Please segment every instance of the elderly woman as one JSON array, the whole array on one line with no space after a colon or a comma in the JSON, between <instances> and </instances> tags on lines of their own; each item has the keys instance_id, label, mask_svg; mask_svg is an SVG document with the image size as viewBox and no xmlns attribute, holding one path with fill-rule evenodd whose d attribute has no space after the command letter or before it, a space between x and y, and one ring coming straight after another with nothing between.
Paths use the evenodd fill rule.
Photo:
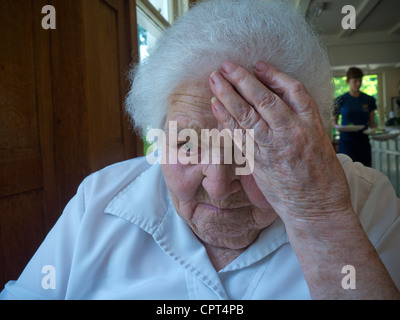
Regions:
<instances>
[{"instance_id":1,"label":"elderly woman","mask_svg":"<svg viewBox=\"0 0 400 320\"><path fill-rule=\"evenodd\" d=\"M1 294L2 298L73 299L228 299L399 298L400 274L400 202L386 177L342 155L336 156L325 130L330 122L332 94L330 68L326 54L317 37L301 16L281 1L248 0L244 1L220 0L203 2L191 10L165 33L147 60L132 72L132 88L127 98L127 108L138 130L145 133L152 128L164 129L168 138L162 151L166 158L180 152L202 158L203 148L188 146L184 138L173 142L168 131L172 122L178 130L192 129L195 133L206 129L253 130L254 148L246 151L246 161L253 159L252 171L238 176L235 169L244 165L236 162L226 163L221 151L219 163L203 161L184 163L180 161L150 165L145 157L113 165L85 179L57 223L17 281L8 283ZM238 149L241 144L235 143L233 149Z\"/></svg>"}]
</instances>

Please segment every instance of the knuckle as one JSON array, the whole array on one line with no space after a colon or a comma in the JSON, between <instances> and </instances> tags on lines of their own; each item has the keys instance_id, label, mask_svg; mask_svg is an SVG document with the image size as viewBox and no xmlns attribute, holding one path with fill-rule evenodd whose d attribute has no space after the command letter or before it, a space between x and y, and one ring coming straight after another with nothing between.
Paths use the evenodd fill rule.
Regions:
<instances>
[{"instance_id":1,"label":"knuckle","mask_svg":"<svg viewBox=\"0 0 400 320\"><path fill-rule=\"evenodd\" d=\"M240 67L238 67L234 73L232 75L235 81L239 84L245 82L248 78L248 74L246 70Z\"/></svg>"},{"instance_id":2,"label":"knuckle","mask_svg":"<svg viewBox=\"0 0 400 320\"><path fill-rule=\"evenodd\" d=\"M239 74L237 80L237 81L239 84L242 83L246 82L247 78L248 80L248 75L242 72L240 73Z\"/></svg>"},{"instance_id":3,"label":"knuckle","mask_svg":"<svg viewBox=\"0 0 400 320\"><path fill-rule=\"evenodd\" d=\"M292 92L295 94L303 94L307 91L305 87L302 83L298 81L294 81L292 85Z\"/></svg>"},{"instance_id":4,"label":"knuckle","mask_svg":"<svg viewBox=\"0 0 400 320\"><path fill-rule=\"evenodd\" d=\"M260 108L266 108L277 104L279 99L275 94L271 94L266 92L258 99L257 104L257 106Z\"/></svg>"},{"instance_id":5,"label":"knuckle","mask_svg":"<svg viewBox=\"0 0 400 320\"><path fill-rule=\"evenodd\" d=\"M240 122L243 128L249 128L249 129L254 127L256 120L255 114L255 110L252 107L244 109L246 110L242 115Z\"/></svg>"},{"instance_id":6,"label":"knuckle","mask_svg":"<svg viewBox=\"0 0 400 320\"><path fill-rule=\"evenodd\" d=\"M245 127L247 128L253 121L254 123L254 110L253 108L249 108L249 109L244 112L243 111L242 119L240 119L241 124Z\"/></svg>"},{"instance_id":7,"label":"knuckle","mask_svg":"<svg viewBox=\"0 0 400 320\"><path fill-rule=\"evenodd\" d=\"M223 127L228 128L232 130L233 130L239 127L236 121L232 115L228 113L226 113L226 114L222 116L220 120Z\"/></svg>"},{"instance_id":8,"label":"knuckle","mask_svg":"<svg viewBox=\"0 0 400 320\"><path fill-rule=\"evenodd\" d=\"M229 117L225 123L225 127L230 129L233 130L237 129L239 126L233 117Z\"/></svg>"}]
</instances>

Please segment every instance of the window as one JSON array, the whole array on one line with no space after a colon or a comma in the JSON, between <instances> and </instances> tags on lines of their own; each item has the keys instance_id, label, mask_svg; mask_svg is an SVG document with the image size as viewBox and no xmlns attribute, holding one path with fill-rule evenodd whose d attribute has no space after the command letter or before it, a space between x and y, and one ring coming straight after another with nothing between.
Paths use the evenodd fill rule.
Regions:
<instances>
[{"instance_id":1,"label":"window","mask_svg":"<svg viewBox=\"0 0 400 320\"><path fill-rule=\"evenodd\" d=\"M148 56L148 51L165 29L178 17L189 9L189 0L137 0L137 16L138 32L139 46L140 60L142 60Z\"/></svg>"},{"instance_id":2,"label":"window","mask_svg":"<svg viewBox=\"0 0 400 320\"><path fill-rule=\"evenodd\" d=\"M162 27L158 26L155 22L148 18L144 12L137 6L137 25L138 31L139 53L140 61L141 61L148 56L148 52L149 48L154 45L158 37L162 34L163 30Z\"/></svg>"},{"instance_id":3,"label":"window","mask_svg":"<svg viewBox=\"0 0 400 320\"><path fill-rule=\"evenodd\" d=\"M189 9L189 0L136 0L137 25L138 35L139 57L141 61L149 55L149 50L156 42L165 29L178 17ZM143 137L144 151L145 156L147 149L152 145Z\"/></svg>"},{"instance_id":4,"label":"window","mask_svg":"<svg viewBox=\"0 0 400 320\"><path fill-rule=\"evenodd\" d=\"M170 21L169 11L169 6L171 1L165 0L149 0L149 1L159 12L163 17L165 20Z\"/></svg>"},{"instance_id":5,"label":"window","mask_svg":"<svg viewBox=\"0 0 400 320\"><path fill-rule=\"evenodd\" d=\"M362 85L360 89L360 91L361 91L369 95L374 97L377 101L378 99L378 75L374 74L370 74L372 75L365 75L362 80ZM345 75L344 77L336 77L334 78L335 90L335 97L337 97L349 91L349 87L346 80L346 79Z\"/></svg>"}]
</instances>

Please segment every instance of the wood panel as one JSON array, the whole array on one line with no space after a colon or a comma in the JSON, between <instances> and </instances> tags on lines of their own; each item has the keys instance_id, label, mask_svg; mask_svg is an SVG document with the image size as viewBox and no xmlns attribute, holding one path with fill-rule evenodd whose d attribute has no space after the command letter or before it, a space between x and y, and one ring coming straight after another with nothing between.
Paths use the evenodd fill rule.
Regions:
<instances>
[{"instance_id":1,"label":"wood panel","mask_svg":"<svg viewBox=\"0 0 400 320\"><path fill-rule=\"evenodd\" d=\"M0 198L0 280L1 290L7 281L17 279L19 275L23 270L42 241L44 236L44 228L42 218L43 203L42 202L42 190L33 190L33 191L22 193L7 197Z\"/></svg>"},{"instance_id":2,"label":"wood panel","mask_svg":"<svg viewBox=\"0 0 400 320\"><path fill-rule=\"evenodd\" d=\"M55 164L55 139L54 135L55 127L53 112L53 84L51 70L51 54L50 37L53 30L44 30L41 25L41 20L44 15L33 14L33 28L35 36L34 47L35 74L36 90L37 111L39 123L40 146L42 163L43 196L42 200L43 206L43 221L45 234L47 234L58 218L62 209L58 204L57 198L58 193L56 169ZM33 13L41 12L43 6L48 4L48 0L33 0Z\"/></svg>"},{"instance_id":3,"label":"wood panel","mask_svg":"<svg viewBox=\"0 0 400 320\"><path fill-rule=\"evenodd\" d=\"M7 281L16 279L39 245L55 222L83 179L91 173L111 163L142 155L141 142L132 132L123 110L124 99L128 89L126 74L133 57L138 57L135 6L135 0L76 0L72 1L58 0L9 0L0 2L0 253L0 289ZM57 26L56 30L45 30L41 27L42 7L50 3L56 8Z\"/></svg>"},{"instance_id":4,"label":"wood panel","mask_svg":"<svg viewBox=\"0 0 400 320\"><path fill-rule=\"evenodd\" d=\"M23 155L28 152L31 153L39 153L39 140L38 121L36 109L35 80L33 45L34 41L32 27L32 18L30 12L33 7L28 5L22 6L23 0L17 0L15 1L3 1L1 7L5 9L0 10L0 43L8 45L1 45L0 56L1 71L0 76L0 158L10 158ZM9 25L16 25L10 33Z\"/></svg>"},{"instance_id":5,"label":"wood panel","mask_svg":"<svg viewBox=\"0 0 400 320\"><path fill-rule=\"evenodd\" d=\"M128 89L127 75L129 66L132 62L132 51L131 28L129 11L133 4L127 1L107 0L85 0L86 64L87 68L88 100L90 121L89 126L90 156L91 170L97 170L125 158L129 158L138 153L136 139L129 127L129 123L124 113L124 102ZM133 32L137 33L135 21ZM133 43L137 44L137 38ZM114 106L120 106L118 110Z\"/></svg>"},{"instance_id":6,"label":"wood panel","mask_svg":"<svg viewBox=\"0 0 400 320\"><path fill-rule=\"evenodd\" d=\"M3 158L0 162L0 197L7 196L32 190L43 188L43 181L42 158L40 155L34 154L33 155L25 154L18 157Z\"/></svg>"},{"instance_id":7,"label":"wood panel","mask_svg":"<svg viewBox=\"0 0 400 320\"><path fill-rule=\"evenodd\" d=\"M96 171L107 165L123 159L125 154L122 128L123 112L123 99L121 87L125 85L120 78L121 71L119 63L120 59L120 51L128 44L120 42L118 34L125 31L120 29L120 22L123 18L123 3L117 2L112 6L107 2L99 0L93 1L85 1L86 7L85 32L87 39L85 43L86 47L88 98L90 121L89 126L90 158L91 168ZM122 108L115 109L116 104Z\"/></svg>"},{"instance_id":8,"label":"wood panel","mask_svg":"<svg viewBox=\"0 0 400 320\"><path fill-rule=\"evenodd\" d=\"M58 205L62 209L74 194L79 184L90 172L88 165L89 142L88 137L88 116L86 72L85 73L86 63L84 51L85 45L83 10L82 1L51 0L58 13L57 30L51 30L51 53L52 95L54 123L55 128L53 133L55 144L54 148L55 160L55 165L58 193Z\"/></svg>"},{"instance_id":9,"label":"wood panel","mask_svg":"<svg viewBox=\"0 0 400 320\"><path fill-rule=\"evenodd\" d=\"M40 12L42 1L15 0L15 1L0 1L0 82L0 285L11 279L15 279L32 256L45 235L44 213L44 205L45 173L43 165L43 156L46 146L42 139L44 133L41 129L42 121L47 121L39 111L43 109L39 104L45 100L51 100L51 96L43 98L43 93L39 88L41 82L50 83L49 78L43 78L46 71L46 67L39 72L41 61L46 58L49 42L49 38L39 35L36 25L40 20L40 16L34 16L32 12Z\"/></svg>"}]
</instances>

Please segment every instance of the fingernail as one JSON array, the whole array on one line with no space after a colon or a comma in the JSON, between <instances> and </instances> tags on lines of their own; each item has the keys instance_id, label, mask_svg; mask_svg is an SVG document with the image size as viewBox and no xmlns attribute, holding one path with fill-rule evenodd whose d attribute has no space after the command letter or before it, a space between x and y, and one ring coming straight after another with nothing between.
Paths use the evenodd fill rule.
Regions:
<instances>
[{"instance_id":1,"label":"fingernail","mask_svg":"<svg viewBox=\"0 0 400 320\"><path fill-rule=\"evenodd\" d=\"M212 72L212 73L210 77L211 81L215 84L220 84L221 82L219 78L219 75L217 71L216 71Z\"/></svg>"},{"instance_id":2,"label":"fingernail","mask_svg":"<svg viewBox=\"0 0 400 320\"><path fill-rule=\"evenodd\" d=\"M214 96L211 100L212 107L216 110L214 111L220 112L224 108L221 102L215 97Z\"/></svg>"},{"instance_id":3,"label":"fingernail","mask_svg":"<svg viewBox=\"0 0 400 320\"><path fill-rule=\"evenodd\" d=\"M265 72L267 69L267 67L265 63L263 62L257 62L254 67L255 72Z\"/></svg>"},{"instance_id":4,"label":"fingernail","mask_svg":"<svg viewBox=\"0 0 400 320\"><path fill-rule=\"evenodd\" d=\"M234 63L228 62L224 62L221 66L221 71L225 72L225 73L229 74L234 72L236 68L236 65L232 64Z\"/></svg>"}]
</instances>

